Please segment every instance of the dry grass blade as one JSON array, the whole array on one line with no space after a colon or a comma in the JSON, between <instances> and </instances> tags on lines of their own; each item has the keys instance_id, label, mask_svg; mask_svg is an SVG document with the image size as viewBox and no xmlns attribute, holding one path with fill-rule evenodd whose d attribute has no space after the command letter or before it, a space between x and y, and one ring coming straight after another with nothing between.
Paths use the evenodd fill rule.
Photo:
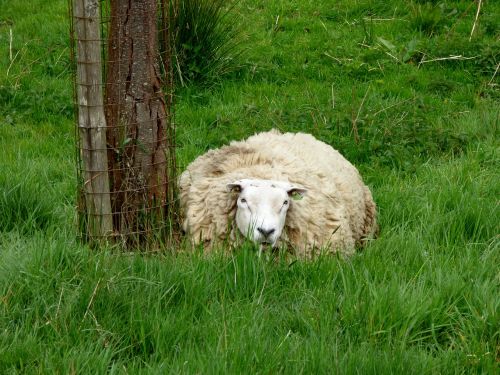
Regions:
<instances>
[{"instance_id":1,"label":"dry grass blade","mask_svg":"<svg viewBox=\"0 0 500 375\"><path fill-rule=\"evenodd\" d=\"M495 71L493 75L488 83L488 85L492 85L493 83L494 78L495 80L496 74L497 74L500 67L500 63L498 63L496 67Z\"/></svg>"},{"instance_id":2,"label":"dry grass blade","mask_svg":"<svg viewBox=\"0 0 500 375\"><path fill-rule=\"evenodd\" d=\"M13 44L13 35L12 28L9 28L9 61L12 62L13 58L12 46Z\"/></svg>"},{"instance_id":3,"label":"dry grass blade","mask_svg":"<svg viewBox=\"0 0 500 375\"><path fill-rule=\"evenodd\" d=\"M93 291L90 299L83 317L82 322L83 322L89 313L99 286L102 279L100 278L99 278Z\"/></svg>"},{"instance_id":4,"label":"dry grass blade","mask_svg":"<svg viewBox=\"0 0 500 375\"><path fill-rule=\"evenodd\" d=\"M482 3L482 0L478 0L478 5L476 14L472 29L470 35L469 40L470 42L475 31L476 27L480 12Z\"/></svg>"},{"instance_id":5,"label":"dry grass blade","mask_svg":"<svg viewBox=\"0 0 500 375\"><path fill-rule=\"evenodd\" d=\"M368 93L370 89L370 87L369 85L366 91L359 107L355 118L353 118L352 123L352 129L354 134L355 142L358 143L359 143L360 139L359 138L359 134L357 124L359 117L361 112Z\"/></svg>"},{"instance_id":6,"label":"dry grass blade","mask_svg":"<svg viewBox=\"0 0 500 375\"><path fill-rule=\"evenodd\" d=\"M335 100L334 89L334 85L332 82L331 89L331 97L332 109L335 109Z\"/></svg>"},{"instance_id":7,"label":"dry grass blade","mask_svg":"<svg viewBox=\"0 0 500 375\"><path fill-rule=\"evenodd\" d=\"M477 58L478 56L469 57L465 57L461 55L454 55L447 57L443 57L427 60L422 60L419 62L418 66L419 68L422 64L439 61L454 60L472 60Z\"/></svg>"},{"instance_id":8,"label":"dry grass blade","mask_svg":"<svg viewBox=\"0 0 500 375\"><path fill-rule=\"evenodd\" d=\"M396 103L389 106L383 108L373 114L373 116L376 116L381 113L387 111L387 110L397 106L401 105L410 101L414 101L415 100L414 98L410 98Z\"/></svg>"}]
</instances>

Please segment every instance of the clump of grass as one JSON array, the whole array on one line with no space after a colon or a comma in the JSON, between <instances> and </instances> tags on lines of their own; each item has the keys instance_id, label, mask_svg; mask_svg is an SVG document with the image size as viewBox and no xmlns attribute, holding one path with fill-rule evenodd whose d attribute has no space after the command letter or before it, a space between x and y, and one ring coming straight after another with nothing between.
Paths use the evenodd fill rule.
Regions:
<instances>
[{"instance_id":1,"label":"clump of grass","mask_svg":"<svg viewBox=\"0 0 500 375\"><path fill-rule=\"evenodd\" d=\"M416 30L425 34L429 36L433 35L439 32L445 24L446 18L443 7L434 3L424 2L423 4L419 4L412 6L410 19L410 23L412 27Z\"/></svg>"},{"instance_id":2,"label":"clump of grass","mask_svg":"<svg viewBox=\"0 0 500 375\"><path fill-rule=\"evenodd\" d=\"M2 178L0 180L0 232L6 232L16 230L27 235L37 230L46 230L53 221L53 209L51 200L43 192L43 188L34 176L29 176L19 181Z\"/></svg>"},{"instance_id":3,"label":"clump of grass","mask_svg":"<svg viewBox=\"0 0 500 375\"><path fill-rule=\"evenodd\" d=\"M239 46L241 42L241 36L237 30L236 23L230 12L231 7L227 7L227 2L223 0L172 0L170 26L173 31L171 36L173 48L174 66L174 75L182 86L192 83L206 83L217 79L235 68L235 59L239 53Z\"/></svg>"}]
</instances>

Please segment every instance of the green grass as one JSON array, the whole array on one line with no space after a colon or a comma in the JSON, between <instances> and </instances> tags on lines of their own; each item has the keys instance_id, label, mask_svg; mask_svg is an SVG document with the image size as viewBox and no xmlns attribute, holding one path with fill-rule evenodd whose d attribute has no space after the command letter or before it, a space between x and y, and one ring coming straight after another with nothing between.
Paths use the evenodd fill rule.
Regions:
<instances>
[{"instance_id":1,"label":"green grass","mask_svg":"<svg viewBox=\"0 0 500 375\"><path fill-rule=\"evenodd\" d=\"M494 75L500 59L499 2L484 0L475 35L469 40L477 6L469 1L347 1L239 1L232 11L246 36L239 68L209 88L192 86L177 91L175 112L178 129L178 158L182 167L208 149L274 127L287 131L306 131L333 145L359 167L379 206L381 235L363 251L348 260L327 257L308 262L271 261L257 256L251 248L241 248L232 255L205 255L170 249L155 254L128 254L115 249L93 250L77 242L75 215L76 171L66 1L0 1L0 373L339 373L492 374L499 371L500 349L499 208L499 74ZM13 62L9 57L9 29L13 36ZM460 59L435 60L460 55Z\"/></svg>"}]
</instances>

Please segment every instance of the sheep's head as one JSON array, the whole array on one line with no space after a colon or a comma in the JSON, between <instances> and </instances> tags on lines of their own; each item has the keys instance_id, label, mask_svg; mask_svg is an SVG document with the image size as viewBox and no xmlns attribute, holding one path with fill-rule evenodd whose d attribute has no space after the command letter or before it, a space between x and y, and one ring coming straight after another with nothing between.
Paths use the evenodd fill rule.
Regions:
<instances>
[{"instance_id":1,"label":"sheep's head","mask_svg":"<svg viewBox=\"0 0 500 375\"><path fill-rule=\"evenodd\" d=\"M303 196L306 192L304 188L293 185L288 182L267 180L249 179L239 180L227 185L228 190L239 193L237 200L237 207L235 220L239 230L245 236L256 243L262 245L267 244L274 246L280 237L284 227L287 213L291 203L294 198Z\"/></svg>"}]
</instances>

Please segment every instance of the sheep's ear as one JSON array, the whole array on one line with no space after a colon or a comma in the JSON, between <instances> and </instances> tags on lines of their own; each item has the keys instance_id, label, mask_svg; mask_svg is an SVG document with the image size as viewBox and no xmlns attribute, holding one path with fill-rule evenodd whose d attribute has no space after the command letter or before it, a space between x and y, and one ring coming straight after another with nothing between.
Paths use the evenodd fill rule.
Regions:
<instances>
[{"instance_id":1,"label":"sheep's ear","mask_svg":"<svg viewBox=\"0 0 500 375\"><path fill-rule=\"evenodd\" d=\"M235 182L227 184L226 187L227 191L230 192L236 192L238 193L242 191L242 185L241 181L235 181Z\"/></svg>"},{"instance_id":2,"label":"sheep's ear","mask_svg":"<svg viewBox=\"0 0 500 375\"><path fill-rule=\"evenodd\" d=\"M295 186L293 186L287 190L288 196L293 199L295 200L299 200L303 198L303 196L307 193L307 189L301 187Z\"/></svg>"}]
</instances>

